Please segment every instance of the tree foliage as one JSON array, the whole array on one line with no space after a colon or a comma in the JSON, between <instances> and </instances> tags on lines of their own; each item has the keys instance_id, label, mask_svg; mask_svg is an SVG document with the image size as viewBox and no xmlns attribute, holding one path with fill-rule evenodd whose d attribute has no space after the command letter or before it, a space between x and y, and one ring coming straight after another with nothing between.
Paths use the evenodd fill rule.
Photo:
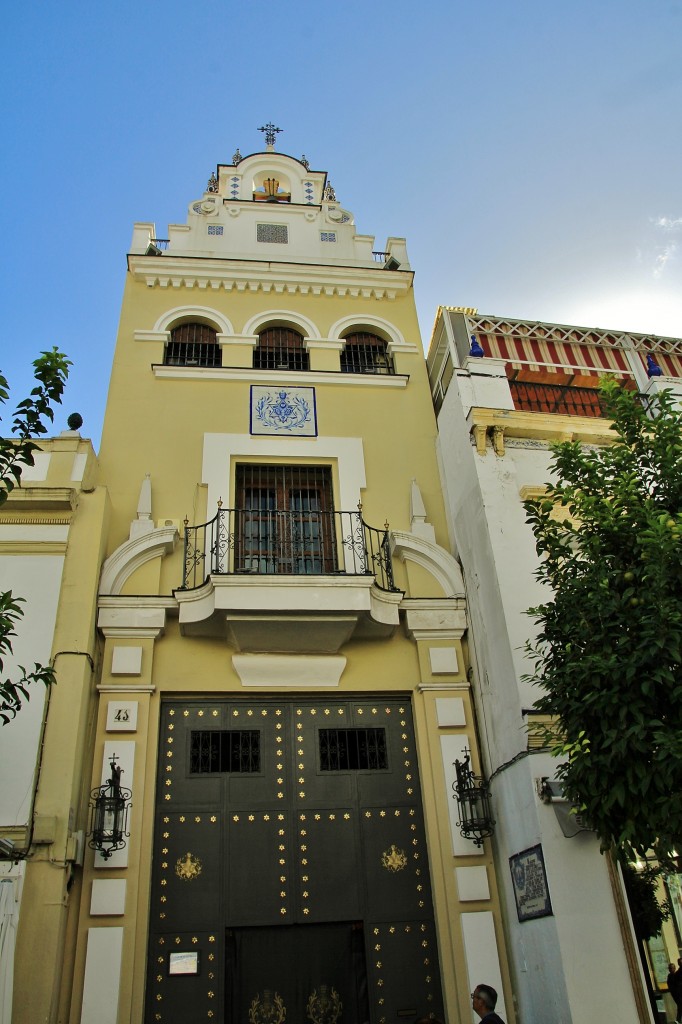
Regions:
<instances>
[{"instance_id":1,"label":"tree foliage","mask_svg":"<svg viewBox=\"0 0 682 1024\"><path fill-rule=\"evenodd\" d=\"M611 380L601 385L606 414L613 421L614 441L610 446L593 447L572 441L555 445L551 462L557 481L549 485L545 497L524 503L541 561L536 576L554 592L547 602L529 611L538 624L538 639L527 647L535 668L530 678L545 691L534 707L555 717L553 752L564 759L559 771L566 795L578 805L600 837L602 849L612 848L627 860L653 849L664 864L682 849L682 422L673 399L664 392L649 413L638 398Z\"/></svg>"},{"instance_id":2,"label":"tree foliage","mask_svg":"<svg viewBox=\"0 0 682 1024\"><path fill-rule=\"evenodd\" d=\"M35 438L48 433L47 422L52 422L54 415L54 405L61 402L70 362L63 353L55 348L42 354L33 362L36 384L29 396L18 404L13 414L10 436L0 438L0 507L6 502L10 493L20 485L23 467L34 465L34 454L40 447ZM35 663L32 671L18 665L19 678L5 677L5 662L12 654L12 646L16 633L15 627L23 617L22 598L14 596L11 591L0 592L0 723L4 725L11 721L29 698L29 686L37 682L49 686L55 682L53 668ZM9 400L9 387L6 378L0 373L0 406Z\"/></svg>"},{"instance_id":3,"label":"tree foliage","mask_svg":"<svg viewBox=\"0 0 682 1024\"><path fill-rule=\"evenodd\" d=\"M646 867L638 869L634 864L626 863L623 867L623 877L636 934L640 941L645 942L660 934L664 922L670 917L672 910L669 900L665 897L661 900L661 868Z\"/></svg>"}]
</instances>

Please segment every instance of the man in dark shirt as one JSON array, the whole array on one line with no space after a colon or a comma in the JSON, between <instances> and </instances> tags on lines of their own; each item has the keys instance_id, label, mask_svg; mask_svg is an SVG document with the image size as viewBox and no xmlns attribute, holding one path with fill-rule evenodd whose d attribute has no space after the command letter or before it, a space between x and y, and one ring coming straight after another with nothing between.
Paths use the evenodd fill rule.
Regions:
<instances>
[{"instance_id":1,"label":"man in dark shirt","mask_svg":"<svg viewBox=\"0 0 682 1024\"><path fill-rule=\"evenodd\" d=\"M504 1021L494 1011L497 1001L497 991L490 986L483 984L478 984L471 995L473 1009L481 1019L481 1024L504 1024Z\"/></svg>"}]
</instances>

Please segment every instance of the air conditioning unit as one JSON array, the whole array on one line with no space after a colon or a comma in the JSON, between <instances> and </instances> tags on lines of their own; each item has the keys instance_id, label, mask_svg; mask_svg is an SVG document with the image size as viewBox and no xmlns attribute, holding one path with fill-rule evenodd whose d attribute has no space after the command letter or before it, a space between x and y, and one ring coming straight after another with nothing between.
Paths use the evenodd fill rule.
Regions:
<instances>
[{"instance_id":1,"label":"air conditioning unit","mask_svg":"<svg viewBox=\"0 0 682 1024\"><path fill-rule=\"evenodd\" d=\"M571 838L582 832L594 831L586 821L584 817L564 794L562 781L550 779L548 776L535 779L536 791L543 802L553 806L559 825L565 837Z\"/></svg>"}]
</instances>

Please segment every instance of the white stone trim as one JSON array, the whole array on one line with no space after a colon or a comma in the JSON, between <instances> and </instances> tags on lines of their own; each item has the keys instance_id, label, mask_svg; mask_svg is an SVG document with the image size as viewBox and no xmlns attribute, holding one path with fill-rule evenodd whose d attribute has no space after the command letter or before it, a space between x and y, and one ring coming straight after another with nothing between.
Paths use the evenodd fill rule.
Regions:
<instances>
[{"instance_id":1,"label":"white stone trim","mask_svg":"<svg viewBox=\"0 0 682 1024\"><path fill-rule=\"evenodd\" d=\"M458 562L452 555L439 545L408 532L391 531L391 551L403 561L412 561L428 571L437 581L442 588L446 597L464 597L465 592L462 572Z\"/></svg>"},{"instance_id":2,"label":"white stone trim","mask_svg":"<svg viewBox=\"0 0 682 1024\"><path fill-rule=\"evenodd\" d=\"M306 347L309 351L314 349L319 350L335 351L340 353L344 349L344 344L343 340L337 340L326 338L320 339L305 339Z\"/></svg>"},{"instance_id":3,"label":"white stone trim","mask_svg":"<svg viewBox=\"0 0 682 1024\"><path fill-rule=\"evenodd\" d=\"M361 330L364 326L374 328L382 334L387 335L388 348L391 354L397 349L404 351L417 352L421 350L416 344L408 344L399 329L389 321L381 317L362 313L344 317L334 323L329 331L329 339L334 340L343 340L342 335L351 332L352 327Z\"/></svg>"},{"instance_id":4,"label":"white stone trim","mask_svg":"<svg viewBox=\"0 0 682 1024\"><path fill-rule=\"evenodd\" d=\"M234 654L231 660L243 686L278 688L285 687L299 689L307 687L337 687L348 660L343 656L330 656L264 655Z\"/></svg>"},{"instance_id":5,"label":"white stone trim","mask_svg":"<svg viewBox=\"0 0 682 1024\"><path fill-rule=\"evenodd\" d=\"M124 694L130 693L141 694L153 694L156 690L156 686L149 684L139 684L121 683L119 684L98 684L96 688L99 694L109 693Z\"/></svg>"},{"instance_id":6,"label":"white stone trim","mask_svg":"<svg viewBox=\"0 0 682 1024\"><path fill-rule=\"evenodd\" d=\"M218 500L222 498L224 506L231 507L235 505L230 491L231 477L231 464L237 460L247 461L262 458L271 458L301 459L306 462L316 461L321 464L331 461L337 462L339 489L335 506L342 511L352 511L356 509L366 482L363 442L359 437L319 437L314 438L262 437L252 437L242 434L222 434L208 433L204 435L202 482L208 486L207 505L209 519L217 507Z\"/></svg>"},{"instance_id":7,"label":"white stone trim","mask_svg":"<svg viewBox=\"0 0 682 1024\"><path fill-rule=\"evenodd\" d=\"M133 333L134 340L137 342L151 342L156 343L160 342L165 343L170 340L170 331L156 331L135 329Z\"/></svg>"},{"instance_id":8,"label":"white stone trim","mask_svg":"<svg viewBox=\"0 0 682 1024\"><path fill-rule=\"evenodd\" d=\"M322 296L344 296L393 300L400 294L407 294L412 289L412 272L390 275L381 269L364 266L353 267L322 264L298 264L275 261L246 261L194 258L183 256L172 257L166 253L160 257L129 255L129 267L134 279L151 288L206 288L266 293L272 290L276 293Z\"/></svg>"},{"instance_id":9,"label":"white stone trim","mask_svg":"<svg viewBox=\"0 0 682 1024\"><path fill-rule=\"evenodd\" d=\"M462 902L490 900L490 889L486 865L475 866L455 867L455 875L459 899Z\"/></svg>"},{"instance_id":10,"label":"white stone trim","mask_svg":"<svg viewBox=\"0 0 682 1024\"><path fill-rule=\"evenodd\" d=\"M463 698L459 697L449 697L447 698L436 698L435 702L436 706L437 723L439 728L458 728L466 726L466 715Z\"/></svg>"},{"instance_id":11,"label":"white stone trim","mask_svg":"<svg viewBox=\"0 0 682 1024\"><path fill-rule=\"evenodd\" d=\"M153 332L168 332L180 318L185 322L189 318L196 316L212 322L218 334L231 335L235 333L232 323L224 314L213 308L197 305L185 305L168 310L157 319Z\"/></svg>"},{"instance_id":12,"label":"white stone trim","mask_svg":"<svg viewBox=\"0 0 682 1024\"><path fill-rule=\"evenodd\" d=\"M506 1018L500 963L492 911L464 912L460 917L463 943L468 977L469 990L473 992L473 987L484 979L486 984L491 985L498 993L498 1000L495 1010L501 1017Z\"/></svg>"},{"instance_id":13,"label":"white stone trim","mask_svg":"<svg viewBox=\"0 0 682 1024\"><path fill-rule=\"evenodd\" d=\"M329 386L382 387L404 389L410 378L406 375L375 375L351 374L338 371L291 371L257 370L250 368L222 367L185 367L156 364L151 368L155 378L206 380L249 380L254 383L281 384L285 372L287 383L299 385L322 384ZM326 343L314 341L310 347L326 347Z\"/></svg>"},{"instance_id":14,"label":"white stone trim","mask_svg":"<svg viewBox=\"0 0 682 1024\"><path fill-rule=\"evenodd\" d=\"M226 348L232 345L248 345L252 348L256 347L258 343L258 335L236 334L230 336L226 335L218 334L217 338L217 342L221 348Z\"/></svg>"},{"instance_id":15,"label":"white stone trim","mask_svg":"<svg viewBox=\"0 0 682 1024\"><path fill-rule=\"evenodd\" d=\"M461 639L467 629L466 605L464 597L444 597L419 599L403 598L400 608L405 614L405 624L407 635L414 640L423 640L429 642L440 640L451 641Z\"/></svg>"},{"instance_id":16,"label":"white stone trim","mask_svg":"<svg viewBox=\"0 0 682 1024\"><path fill-rule=\"evenodd\" d=\"M126 879L96 879L92 882L90 912L90 916L119 916L125 913Z\"/></svg>"},{"instance_id":17,"label":"white stone trim","mask_svg":"<svg viewBox=\"0 0 682 1024\"><path fill-rule=\"evenodd\" d=\"M83 996L80 1024L117 1024L123 944L124 927L97 927L88 929Z\"/></svg>"},{"instance_id":18,"label":"white stone trim","mask_svg":"<svg viewBox=\"0 0 682 1024\"><path fill-rule=\"evenodd\" d=\"M106 560L102 568L99 593L103 595L119 595L126 581L136 569L152 559L172 553L178 538L178 530L174 527L155 528L150 532L133 538L123 543Z\"/></svg>"},{"instance_id":19,"label":"white stone trim","mask_svg":"<svg viewBox=\"0 0 682 1024\"><path fill-rule=\"evenodd\" d=\"M167 609L177 609L178 603L174 597L161 596L157 597L100 595L98 602L98 625L105 637L130 639L155 638L164 632Z\"/></svg>"},{"instance_id":20,"label":"white stone trim","mask_svg":"<svg viewBox=\"0 0 682 1024\"><path fill-rule=\"evenodd\" d=\"M260 312L254 316L244 325L242 333L246 335L258 335L261 329L265 328L274 321L282 320L300 328L305 338L320 339L321 335L319 329L313 321L300 313L290 310L272 309Z\"/></svg>"},{"instance_id":21,"label":"white stone trim","mask_svg":"<svg viewBox=\"0 0 682 1024\"><path fill-rule=\"evenodd\" d=\"M140 675L142 670L142 656L143 650L142 646L122 646L118 645L113 647L111 670L112 675Z\"/></svg>"},{"instance_id":22,"label":"white stone trim","mask_svg":"<svg viewBox=\"0 0 682 1024\"><path fill-rule=\"evenodd\" d=\"M459 670L457 657L457 653L454 647L442 647L429 647L429 656L431 671L432 675L443 674L458 674Z\"/></svg>"}]
</instances>

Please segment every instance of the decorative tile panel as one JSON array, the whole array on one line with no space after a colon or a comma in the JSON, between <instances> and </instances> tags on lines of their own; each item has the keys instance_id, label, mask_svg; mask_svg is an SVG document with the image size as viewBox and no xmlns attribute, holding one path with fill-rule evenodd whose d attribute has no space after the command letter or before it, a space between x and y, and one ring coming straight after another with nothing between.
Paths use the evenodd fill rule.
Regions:
<instances>
[{"instance_id":1,"label":"decorative tile panel","mask_svg":"<svg viewBox=\"0 0 682 1024\"><path fill-rule=\"evenodd\" d=\"M277 386L272 387L253 385L251 389L250 434L256 435L317 436L316 401L314 388Z\"/></svg>"}]
</instances>

